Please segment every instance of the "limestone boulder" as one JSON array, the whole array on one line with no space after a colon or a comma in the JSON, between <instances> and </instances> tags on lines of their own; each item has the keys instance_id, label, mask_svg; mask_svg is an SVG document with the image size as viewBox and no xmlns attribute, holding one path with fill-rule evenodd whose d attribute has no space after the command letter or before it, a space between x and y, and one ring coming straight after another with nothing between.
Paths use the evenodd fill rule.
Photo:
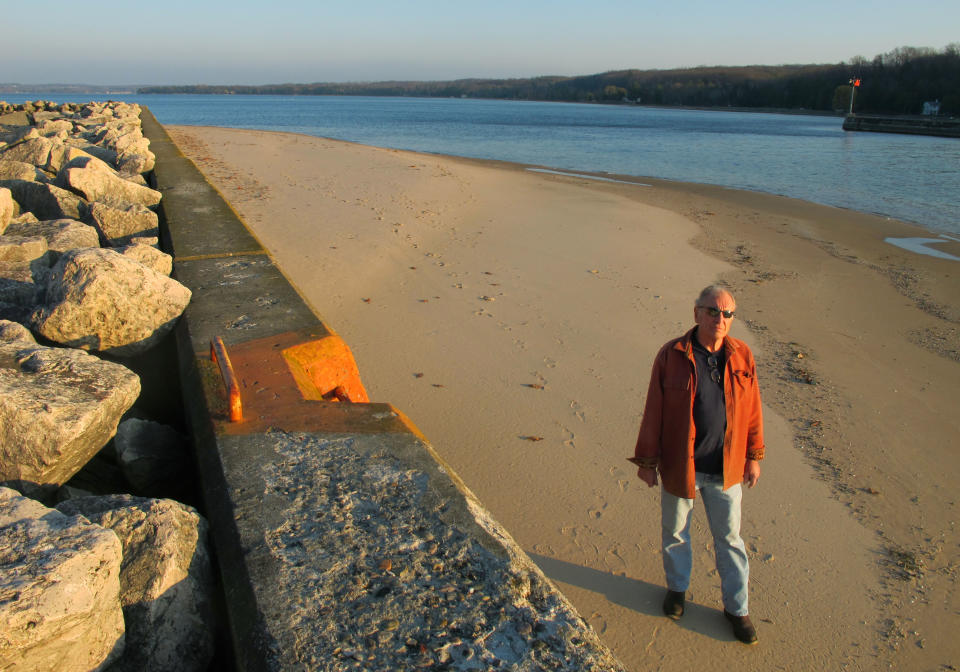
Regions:
<instances>
[{"instance_id":1,"label":"limestone boulder","mask_svg":"<svg viewBox=\"0 0 960 672\"><path fill-rule=\"evenodd\" d=\"M35 339L29 329L19 323L7 320L0 320L0 342L14 342L35 343Z\"/></svg>"},{"instance_id":2,"label":"limestone boulder","mask_svg":"<svg viewBox=\"0 0 960 672\"><path fill-rule=\"evenodd\" d=\"M111 166L117 166L118 153L112 150L93 144L82 137L72 136L65 141L67 145L88 155L96 157ZM71 160L76 157L72 157L67 161Z\"/></svg>"},{"instance_id":3,"label":"limestone boulder","mask_svg":"<svg viewBox=\"0 0 960 672\"><path fill-rule=\"evenodd\" d=\"M20 142L5 149L0 157L9 160L13 160L34 165L40 168L45 168L49 165L50 159L50 154L55 144L53 140L40 136L36 136Z\"/></svg>"},{"instance_id":4,"label":"limestone boulder","mask_svg":"<svg viewBox=\"0 0 960 672\"><path fill-rule=\"evenodd\" d=\"M56 670L60 672L86 672L105 669L122 655L124 646L124 623L120 597L121 543L115 533L77 516L68 516L0 486L0 666L0 670L21 672Z\"/></svg>"},{"instance_id":5,"label":"limestone boulder","mask_svg":"<svg viewBox=\"0 0 960 672\"><path fill-rule=\"evenodd\" d=\"M188 304L191 296L191 291L178 282L116 252L108 249L83 249L65 253L53 268L48 281L45 302L30 318L36 332L53 341L78 348L97 350L121 357L135 356L151 348L169 332Z\"/></svg>"},{"instance_id":6,"label":"limestone boulder","mask_svg":"<svg viewBox=\"0 0 960 672\"><path fill-rule=\"evenodd\" d=\"M35 126L39 127L44 122L54 120L58 120L64 118L64 113L59 110L44 110L40 111L33 112L33 119Z\"/></svg>"},{"instance_id":7,"label":"limestone boulder","mask_svg":"<svg viewBox=\"0 0 960 672\"><path fill-rule=\"evenodd\" d=\"M0 318L21 321L29 321L29 317L40 304L45 293L49 270L45 259L30 261L0 261Z\"/></svg>"},{"instance_id":8,"label":"limestone boulder","mask_svg":"<svg viewBox=\"0 0 960 672\"><path fill-rule=\"evenodd\" d=\"M193 508L168 499L149 499L123 495L73 498L58 505L58 511L68 515L81 515L91 522L115 533L123 547L123 560L120 572L120 596L126 624L126 645L123 655L111 668L111 672L206 672L214 655L211 600L214 588L207 538L209 525Z\"/></svg>"},{"instance_id":9,"label":"limestone boulder","mask_svg":"<svg viewBox=\"0 0 960 672\"><path fill-rule=\"evenodd\" d=\"M0 302L23 309L15 315L6 310L5 317L22 316L24 309L28 312L37 306L44 294L49 270L48 246L46 240L40 236L24 237L3 234L0 238Z\"/></svg>"},{"instance_id":10,"label":"limestone boulder","mask_svg":"<svg viewBox=\"0 0 960 672\"><path fill-rule=\"evenodd\" d=\"M84 466L112 437L123 414L133 405L140 393L140 381L136 374L121 365L103 360L80 350L48 347L18 341L0 342L0 484L12 486L29 495L46 496L68 480Z\"/></svg>"},{"instance_id":11,"label":"limestone boulder","mask_svg":"<svg viewBox=\"0 0 960 672\"><path fill-rule=\"evenodd\" d=\"M31 212L23 212L12 220L11 219L11 224L18 223L35 223L41 221Z\"/></svg>"},{"instance_id":12,"label":"limestone boulder","mask_svg":"<svg viewBox=\"0 0 960 672\"><path fill-rule=\"evenodd\" d=\"M157 205L161 198L160 192L133 183L123 178L110 166L104 162L93 157L78 157L65 164L59 172L55 181L56 185L70 190L82 196L89 201L121 201L129 203L137 203L146 207Z\"/></svg>"},{"instance_id":13,"label":"limestone boulder","mask_svg":"<svg viewBox=\"0 0 960 672\"><path fill-rule=\"evenodd\" d=\"M0 235L3 235L15 213L16 207L10 190L6 188L0 187Z\"/></svg>"},{"instance_id":14,"label":"limestone boulder","mask_svg":"<svg viewBox=\"0 0 960 672\"><path fill-rule=\"evenodd\" d=\"M85 201L74 193L54 185L29 180L11 179L9 180L0 180L0 187L8 188L11 192L14 200L19 204L21 211L31 212L40 219L54 219L67 218L81 220L85 217L88 209Z\"/></svg>"},{"instance_id":15,"label":"limestone boulder","mask_svg":"<svg viewBox=\"0 0 960 672\"><path fill-rule=\"evenodd\" d=\"M39 119L35 116L36 127L37 131L40 135L45 137L56 136L62 133L69 134L73 132L73 123L65 119L58 119L53 116L56 113L45 113L52 115L48 118L43 118Z\"/></svg>"},{"instance_id":16,"label":"limestone boulder","mask_svg":"<svg viewBox=\"0 0 960 672\"><path fill-rule=\"evenodd\" d=\"M120 151L127 147L138 143L138 138L143 138L139 121L138 120L111 120L103 122L94 132L91 139L96 144Z\"/></svg>"},{"instance_id":17,"label":"limestone boulder","mask_svg":"<svg viewBox=\"0 0 960 672\"><path fill-rule=\"evenodd\" d=\"M21 110L22 111L14 111L0 115L0 125L9 126L30 126L31 122L29 117L26 112Z\"/></svg>"},{"instance_id":18,"label":"limestone boulder","mask_svg":"<svg viewBox=\"0 0 960 672\"><path fill-rule=\"evenodd\" d=\"M10 147L28 139L40 137L38 131L33 127L28 123L20 125L0 125L0 147Z\"/></svg>"},{"instance_id":19,"label":"limestone boulder","mask_svg":"<svg viewBox=\"0 0 960 672\"><path fill-rule=\"evenodd\" d=\"M46 254L48 247L46 239L41 236L19 236L6 234L0 237L0 262L29 262L42 257Z\"/></svg>"},{"instance_id":20,"label":"limestone boulder","mask_svg":"<svg viewBox=\"0 0 960 672\"><path fill-rule=\"evenodd\" d=\"M0 180L8 180L12 179L39 182L48 182L50 181L46 173L33 164L23 162L11 159L7 159L0 157Z\"/></svg>"},{"instance_id":21,"label":"limestone boulder","mask_svg":"<svg viewBox=\"0 0 960 672\"><path fill-rule=\"evenodd\" d=\"M117 168L121 175L126 176L138 175L151 171L155 166L155 155L149 151L135 153L125 152L119 155L116 164Z\"/></svg>"},{"instance_id":22,"label":"limestone boulder","mask_svg":"<svg viewBox=\"0 0 960 672\"><path fill-rule=\"evenodd\" d=\"M125 133L117 137L109 146L120 154L146 154L149 150L149 140L143 136L138 124Z\"/></svg>"},{"instance_id":23,"label":"limestone boulder","mask_svg":"<svg viewBox=\"0 0 960 672\"><path fill-rule=\"evenodd\" d=\"M108 244L114 246L121 246L129 242L132 238L142 236L156 236L158 232L158 217L156 213L144 206L136 203L105 202L94 202L89 205L89 218L97 228L103 240Z\"/></svg>"},{"instance_id":24,"label":"limestone boulder","mask_svg":"<svg viewBox=\"0 0 960 672\"><path fill-rule=\"evenodd\" d=\"M137 244L150 246L159 249L159 238L155 236L144 235L140 235L132 238L129 244Z\"/></svg>"},{"instance_id":25,"label":"limestone boulder","mask_svg":"<svg viewBox=\"0 0 960 672\"><path fill-rule=\"evenodd\" d=\"M100 239L96 228L87 224L71 219L57 219L38 222L13 223L8 227L7 235L24 236L39 236L45 240L53 262L63 253L74 249L100 247Z\"/></svg>"},{"instance_id":26,"label":"limestone boulder","mask_svg":"<svg viewBox=\"0 0 960 672\"><path fill-rule=\"evenodd\" d=\"M91 159L96 157L86 150L63 141L56 141L51 148L50 155L46 170L53 174L57 174L62 170L63 166L76 159Z\"/></svg>"},{"instance_id":27,"label":"limestone boulder","mask_svg":"<svg viewBox=\"0 0 960 672\"><path fill-rule=\"evenodd\" d=\"M152 269L158 273L168 276L172 273L172 256L165 253L149 245L139 244L131 244L118 249L120 253L127 258L134 260Z\"/></svg>"},{"instance_id":28,"label":"limestone boulder","mask_svg":"<svg viewBox=\"0 0 960 672\"><path fill-rule=\"evenodd\" d=\"M137 418L130 418L120 423L114 441L117 462L127 480L139 494L154 496L164 493L172 493L180 490L180 484L185 481L184 475L190 468L190 458L185 437L171 427L151 421Z\"/></svg>"},{"instance_id":29,"label":"limestone boulder","mask_svg":"<svg viewBox=\"0 0 960 672\"><path fill-rule=\"evenodd\" d=\"M82 119L89 119L89 118L105 114L109 117L114 116L109 112L107 103L102 101L92 101L81 105L79 113Z\"/></svg>"}]
</instances>

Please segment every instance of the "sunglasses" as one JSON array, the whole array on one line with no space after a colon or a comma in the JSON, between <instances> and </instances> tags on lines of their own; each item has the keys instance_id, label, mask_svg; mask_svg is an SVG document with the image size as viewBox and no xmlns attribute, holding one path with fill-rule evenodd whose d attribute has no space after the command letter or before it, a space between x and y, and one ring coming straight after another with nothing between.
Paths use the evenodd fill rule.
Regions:
<instances>
[{"instance_id":1,"label":"sunglasses","mask_svg":"<svg viewBox=\"0 0 960 672\"><path fill-rule=\"evenodd\" d=\"M721 374L718 367L719 364L718 359L715 355L709 355L706 360L708 365L710 368L710 376L713 381L718 384L722 383L721 382Z\"/></svg>"},{"instance_id":2,"label":"sunglasses","mask_svg":"<svg viewBox=\"0 0 960 672\"><path fill-rule=\"evenodd\" d=\"M721 315L725 318L729 319L733 318L735 314L735 310L722 310L714 307L702 306L697 306L706 311L711 318L715 318Z\"/></svg>"}]
</instances>

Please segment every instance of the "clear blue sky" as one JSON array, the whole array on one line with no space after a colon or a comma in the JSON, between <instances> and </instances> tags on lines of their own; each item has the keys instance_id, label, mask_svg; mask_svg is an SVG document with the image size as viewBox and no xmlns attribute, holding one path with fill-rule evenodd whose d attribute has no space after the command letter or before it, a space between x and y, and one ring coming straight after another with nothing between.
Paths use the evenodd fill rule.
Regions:
<instances>
[{"instance_id":1,"label":"clear blue sky","mask_svg":"<svg viewBox=\"0 0 960 672\"><path fill-rule=\"evenodd\" d=\"M863 55L868 59L901 46L941 48L960 39L960 0L811 0L801 3L752 0L608 0L574 1L340 0L275 0L271 2L186 0L69 2L56 0L40 3L0 0L0 83L177 84L251 84L330 81L429 80L475 77L524 77L549 74L576 75L631 68L671 68L688 66L805 63L835 63Z\"/></svg>"}]
</instances>

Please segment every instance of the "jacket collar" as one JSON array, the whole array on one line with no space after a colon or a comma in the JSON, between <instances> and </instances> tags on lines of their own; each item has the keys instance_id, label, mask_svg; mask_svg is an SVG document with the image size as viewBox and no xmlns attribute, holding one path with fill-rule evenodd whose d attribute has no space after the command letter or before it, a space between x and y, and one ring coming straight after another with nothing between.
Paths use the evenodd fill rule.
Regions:
<instances>
[{"instance_id":1,"label":"jacket collar","mask_svg":"<svg viewBox=\"0 0 960 672\"><path fill-rule=\"evenodd\" d=\"M674 349L685 352L690 356L692 356L693 339L698 326L694 326L679 339L674 343ZM727 355L731 355L737 351L738 347L738 343L733 339L728 336L724 336L724 349Z\"/></svg>"}]
</instances>

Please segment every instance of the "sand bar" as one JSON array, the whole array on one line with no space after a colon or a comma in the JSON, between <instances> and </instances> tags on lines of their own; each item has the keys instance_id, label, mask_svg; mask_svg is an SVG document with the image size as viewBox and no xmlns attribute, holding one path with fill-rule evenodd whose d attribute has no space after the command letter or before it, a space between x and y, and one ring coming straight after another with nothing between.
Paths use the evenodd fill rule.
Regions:
<instances>
[{"instance_id":1,"label":"sand bar","mask_svg":"<svg viewBox=\"0 0 960 672\"><path fill-rule=\"evenodd\" d=\"M613 175L602 181L526 170L524 166L394 151L293 134L196 127L167 127L172 137L233 205L307 300L351 345L372 400L392 402L408 414L474 492L561 589L630 669L940 669L960 661L960 643L954 634L958 614L957 451L960 432L960 263L884 243L886 238L940 238L928 231L884 218L757 193ZM751 555L751 611L760 631L761 645L747 650L734 641L720 612L719 587L701 508L695 520L695 559L688 614L677 624L662 617L658 493L642 486L625 457L631 455L652 358L661 343L691 326L693 298L702 286L716 280L731 285L739 303L734 334L750 342L757 355L766 410L768 456L759 485L744 497L744 533ZM945 239L933 247L960 257L960 243Z\"/></svg>"}]
</instances>

